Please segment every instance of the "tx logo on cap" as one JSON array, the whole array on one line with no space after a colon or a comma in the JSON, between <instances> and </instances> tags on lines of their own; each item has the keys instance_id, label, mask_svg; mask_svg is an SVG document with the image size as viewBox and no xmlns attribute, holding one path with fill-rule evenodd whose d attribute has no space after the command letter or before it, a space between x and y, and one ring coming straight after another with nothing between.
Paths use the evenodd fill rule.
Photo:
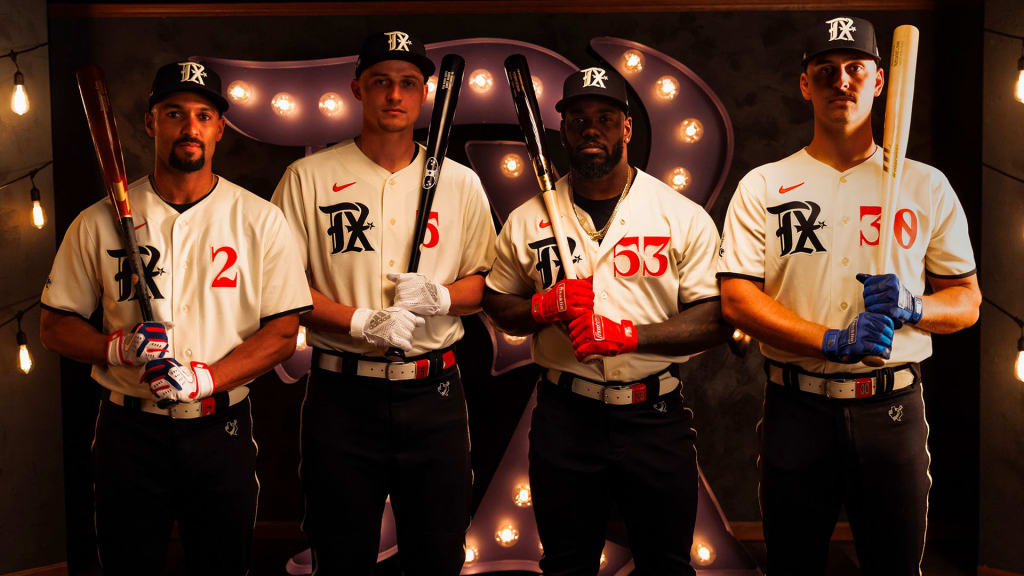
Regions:
<instances>
[{"instance_id":1,"label":"tx logo on cap","mask_svg":"<svg viewBox=\"0 0 1024 576\"><path fill-rule=\"evenodd\" d=\"M181 82L191 82L205 86L205 83L203 79L207 74L203 65L196 62L182 62L178 64L181 68Z\"/></svg>"},{"instance_id":2,"label":"tx logo on cap","mask_svg":"<svg viewBox=\"0 0 1024 576\"><path fill-rule=\"evenodd\" d=\"M607 73L604 69L597 67L586 68L580 71L583 73L583 87L595 87L606 88L604 81L608 78Z\"/></svg>"},{"instance_id":3,"label":"tx logo on cap","mask_svg":"<svg viewBox=\"0 0 1024 576\"><path fill-rule=\"evenodd\" d=\"M386 32L388 39L390 51L402 51L409 52L409 34L399 31L393 31L391 32Z\"/></svg>"},{"instance_id":4,"label":"tx logo on cap","mask_svg":"<svg viewBox=\"0 0 1024 576\"><path fill-rule=\"evenodd\" d=\"M839 17L825 22L829 25L829 41L843 40L846 41L854 41L852 34L857 29L853 26L854 22L851 18Z\"/></svg>"}]
</instances>

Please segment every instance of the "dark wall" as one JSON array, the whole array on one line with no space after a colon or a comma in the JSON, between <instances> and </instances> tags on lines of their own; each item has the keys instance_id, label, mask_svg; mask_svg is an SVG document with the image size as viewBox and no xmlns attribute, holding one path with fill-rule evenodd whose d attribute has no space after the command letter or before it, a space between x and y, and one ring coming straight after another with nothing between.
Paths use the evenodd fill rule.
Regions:
<instances>
[{"instance_id":1,"label":"dark wall","mask_svg":"<svg viewBox=\"0 0 1024 576\"><path fill-rule=\"evenodd\" d=\"M59 226L65 227L76 213L101 195L80 106L74 95L72 68L90 60L105 68L132 179L149 171L153 151L141 124L151 74L161 64L189 55L268 60L311 59L355 54L365 31L401 28L419 32L425 42L484 36L514 38L552 48L580 66L594 60L587 50L589 38L610 35L636 40L673 56L699 74L722 99L736 130L735 156L724 190L711 212L719 226L737 181L749 169L792 153L810 141L811 111L798 95L800 32L825 14L804 12L753 13L702 13L586 15L422 15L406 17L333 17L94 20L53 19L51 25L55 135ZM893 27L910 22L920 27L922 40L909 156L933 164L945 172L961 195L974 231L978 221L978 82L980 10L970 5L919 13L861 13L875 23L886 56ZM701 464L730 521L757 521L754 426L759 414L763 377L757 352L739 360L721 346L702 355L683 368L690 405L696 410ZM977 513L977 403L978 333L970 331L959 336L936 338L937 356L926 369L926 398L932 418L933 493L931 501L931 535L974 543ZM297 464L297 412L302 390L263 378L254 388L257 434L261 446L262 520L293 520L302 514L294 472ZM470 405L479 480L489 478L529 388L527 375L494 382L470 379ZM287 164L302 155L302 150L259 144L229 130L217 151L215 170L267 198ZM80 383L83 370L64 379L68 468L83 469L92 428L88 404L67 399L96 393ZM884 97L875 109L876 136L880 140ZM483 337L463 345L486 359L491 351L478 349ZM80 503L87 486L69 487L69 499ZM968 544L965 562L973 562L976 549ZM936 41L955 30L957 42ZM955 82L947 74L951 66L958 70Z\"/></svg>"}]
</instances>

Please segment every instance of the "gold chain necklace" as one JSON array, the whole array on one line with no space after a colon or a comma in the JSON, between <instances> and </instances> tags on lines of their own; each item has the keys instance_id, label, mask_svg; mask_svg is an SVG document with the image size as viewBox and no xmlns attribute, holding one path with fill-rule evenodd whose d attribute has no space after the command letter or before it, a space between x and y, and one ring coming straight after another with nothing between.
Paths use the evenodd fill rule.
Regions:
<instances>
[{"instance_id":1,"label":"gold chain necklace","mask_svg":"<svg viewBox=\"0 0 1024 576\"><path fill-rule=\"evenodd\" d=\"M593 240L599 243L601 242L609 229L625 196L631 185L634 175L633 169L627 165L628 172L625 185L611 214L602 229L598 231L590 231L585 221L580 215L574 201L574 188L571 173L569 178L570 190L573 211L582 230Z\"/></svg>"}]
</instances>

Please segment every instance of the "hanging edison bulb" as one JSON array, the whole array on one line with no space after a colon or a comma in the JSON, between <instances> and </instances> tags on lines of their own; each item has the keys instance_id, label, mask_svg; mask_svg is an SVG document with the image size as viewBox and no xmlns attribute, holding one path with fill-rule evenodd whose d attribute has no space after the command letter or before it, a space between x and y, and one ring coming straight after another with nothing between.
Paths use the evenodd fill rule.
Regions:
<instances>
[{"instance_id":1,"label":"hanging edison bulb","mask_svg":"<svg viewBox=\"0 0 1024 576\"><path fill-rule=\"evenodd\" d=\"M29 109L29 102L27 93L24 82L24 77L20 70L15 72L14 79L14 84L11 102L11 108L17 115L24 115Z\"/></svg>"},{"instance_id":2,"label":"hanging edison bulb","mask_svg":"<svg viewBox=\"0 0 1024 576\"><path fill-rule=\"evenodd\" d=\"M45 214L42 208L40 198L40 192L37 187L33 184L31 191L32 209L32 224L38 229L42 229L45 224Z\"/></svg>"},{"instance_id":3,"label":"hanging edison bulb","mask_svg":"<svg viewBox=\"0 0 1024 576\"><path fill-rule=\"evenodd\" d=\"M1024 103L1024 55L1018 60L1018 77L1015 88L1015 99L1019 102Z\"/></svg>"},{"instance_id":4,"label":"hanging edison bulb","mask_svg":"<svg viewBox=\"0 0 1024 576\"><path fill-rule=\"evenodd\" d=\"M18 349L19 367L23 373L28 374L31 370L33 366L33 360L27 345L27 338L25 334L21 329L20 324L20 317L19 320L19 326L16 338L17 338Z\"/></svg>"},{"instance_id":5,"label":"hanging edison bulb","mask_svg":"<svg viewBox=\"0 0 1024 576\"><path fill-rule=\"evenodd\" d=\"M1018 342L1018 353L1015 366L1015 373L1016 377L1019 381L1024 382L1024 333Z\"/></svg>"}]
</instances>

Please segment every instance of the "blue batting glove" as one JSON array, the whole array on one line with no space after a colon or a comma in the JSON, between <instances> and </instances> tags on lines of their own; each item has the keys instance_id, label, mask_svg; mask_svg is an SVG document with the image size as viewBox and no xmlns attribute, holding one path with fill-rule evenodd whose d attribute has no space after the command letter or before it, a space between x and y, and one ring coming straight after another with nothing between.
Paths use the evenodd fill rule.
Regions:
<instances>
[{"instance_id":1,"label":"blue batting glove","mask_svg":"<svg viewBox=\"0 0 1024 576\"><path fill-rule=\"evenodd\" d=\"M866 356L879 356L888 360L890 355L894 333L894 327L893 320L886 315L869 312L864 312L859 314L847 328L842 330L834 329L827 330L822 342L821 349L827 359L833 362L848 364L856 363Z\"/></svg>"},{"instance_id":2,"label":"blue batting glove","mask_svg":"<svg viewBox=\"0 0 1024 576\"><path fill-rule=\"evenodd\" d=\"M904 323L913 325L920 321L922 316L923 302L921 297L915 296L903 285L895 274L871 275L861 273L856 275L857 280L864 284L863 295L866 311L884 314L893 319L896 330L901 328Z\"/></svg>"}]
</instances>

